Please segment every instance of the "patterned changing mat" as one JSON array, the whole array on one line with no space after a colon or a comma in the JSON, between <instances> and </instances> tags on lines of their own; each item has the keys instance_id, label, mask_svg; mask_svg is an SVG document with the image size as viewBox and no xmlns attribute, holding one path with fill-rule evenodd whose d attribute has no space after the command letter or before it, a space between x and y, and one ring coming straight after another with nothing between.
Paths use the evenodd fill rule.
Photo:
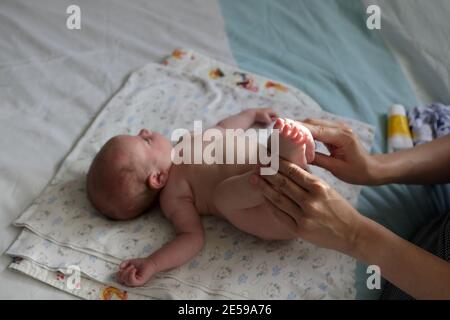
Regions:
<instances>
[{"instance_id":1,"label":"patterned changing mat","mask_svg":"<svg viewBox=\"0 0 450 320\"><path fill-rule=\"evenodd\" d=\"M147 299L160 298L185 299L351 299L355 297L354 278L355 260L337 252L320 248L299 239L290 241L263 241L239 231L225 221L212 217L203 218L207 242L201 253L189 263L173 270L159 274L143 288L128 288L120 286L114 278L118 263L123 259L148 255L173 237L173 229L158 209L133 221L116 222L105 219L92 208L85 196L85 174L94 155L111 136L124 133L135 134L144 126L159 131L169 137L174 128L185 128L193 130L193 120L203 120L204 128L229 115L251 107L272 107L282 116L297 119L315 117L345 121L357 132L365 147L370 150L374 134L372 127L357 121L339 118L323 111L312 99L297 89L250 74L188 50L175 50L163 64L149 64L131 75L123 87L109 102L71 152L50 184L14 224L25 228L19 237L7 251L14 259L9 267L85 299ZM352 203L356 203L360 187L346 184L321 169L313 167L312 171L328 182ZM81 269L81 278L75 287L66 284L74 265Z\"/></svg>"}]
</instances>

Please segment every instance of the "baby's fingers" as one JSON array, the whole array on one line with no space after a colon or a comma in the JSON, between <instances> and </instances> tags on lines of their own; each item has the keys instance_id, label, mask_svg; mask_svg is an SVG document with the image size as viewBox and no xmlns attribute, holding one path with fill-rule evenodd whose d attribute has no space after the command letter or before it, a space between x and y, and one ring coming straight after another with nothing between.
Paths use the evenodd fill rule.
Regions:
<instances>
[{"instance_id":1,"label":"baby's fingers","mask_svg":"<svg viewBox=\"0 0 450 320\"><path fill-rule=\"evenodd\" d=\"M269 116L271 115L267 113L265 114L264 115L264 123L266 124L270 124L273 120L271 116Z\"/></svg>"},{"instance_id":2,"label":"baby's fingers","mask_svg":"<svg viewBox=\"0 0 450 320\"><path fill-rule=\"evenodd\" d=\"M128 272L127 277L127 285L134 286L139 285L138 280L137 282L136 275L137 269L134 267Z\"/></svg>"},{"instance_id":3,"label":"baby's fingers","mask_svg":"<svg viewBox=\"0 0 450 320\"><path fill-rule=\"evenodd\" d=\"M125 272L122 270L121 270L117 272L116 275L116 279L118 282L123 284L124 282L124 278Z\"/></svg>"},{"instance_id":4,"label":"baby's fingers","mask_svg":"<svg viewBox=\"0 0 450 320\"><path fill-rule=\"evenodd\" d=\"M119 282L123 283L128 285L128 278L131 271L134 267L134 266L130 264L125 268L119 271L120 275L119 276Z\"/></svg>"},{"instance_id":5,"label":"baby's fingers","mask_svg":"<svg viewBox=\"0 0 450 320\"><path fill-rule=\"evenodd\" d=\"M127 268L130 264L131 263L130 260L125 260L127 261L123 261L119 266L119 267L121 270Z\"/></svg>"},{"instance_id":6,"label":"baby's fingers","mask_svg":"<svg viewBox=\"0 0 450 320\"><path fill-rule=\"evenodd\" d=\"M276 119L276 114L275 112L265 111L267 112L263 112L262 117L262 121L267 124L269 124Z\"/></svg>"}]
</instances>

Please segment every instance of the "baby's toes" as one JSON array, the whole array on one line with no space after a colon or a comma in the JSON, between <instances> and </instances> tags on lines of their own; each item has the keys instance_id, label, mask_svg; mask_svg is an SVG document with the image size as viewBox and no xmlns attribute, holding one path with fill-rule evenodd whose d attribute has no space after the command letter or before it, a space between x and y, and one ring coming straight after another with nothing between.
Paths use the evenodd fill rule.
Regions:
<instances>
[{"instance_id":1,"label":"baby's toes","mask_svg":"<svg viewBox=\"0 0 450 320\"><path fill-rule=\"evenodd\" d=\"M283 137L288 138L290 134L291 130L291 126L287 124L285 124L281 131L281 135L282 133Z\"/></svg>"},{"instance_id":2,"label":"baby's toes","mask_svg":"<svg viewBox=\"0 0 450 320\"><path fill-rule=\"evenodd\" d=\"M283 126L284 128L285 123L283 119L281 118L277 118L274 125L274 129L282 130Z\"/></svg>"},{"instance_id":3,"label":"baby's toes","mask_svg":"<svg viewBox=\"0 0 450 320\"><path fill-rule=\"evenodd\" d=\"M304 144L306 139L306 137L303 132L299 130L297 137L296 137L294 142L297 144Z\"/></svg>"},{"instance_id":4,"label":"baby's toes","mask_svg":"<svg viewBox=\"0 0 450 320\"><path fill-rule=\"evenodd\" d=\"M293 142L295 141L299 133L299 129L298 128L294 126L291 131L289 137Z\"/></svg>"}]
</instances>

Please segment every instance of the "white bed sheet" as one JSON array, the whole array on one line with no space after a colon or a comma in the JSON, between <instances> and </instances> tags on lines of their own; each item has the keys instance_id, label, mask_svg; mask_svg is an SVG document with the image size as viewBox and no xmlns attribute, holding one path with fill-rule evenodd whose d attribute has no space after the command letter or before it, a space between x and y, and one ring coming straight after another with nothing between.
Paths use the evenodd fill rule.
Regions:
<instances>
[{"instance_id":1,"label":"white bed sheet","mask_svg":"<svg viewBox=\"0 0 450 320\"><path fill-rule=\"evenodd\" d=\"M234 65L227 41L218 3L214 1L184 0L76 1L81 9L81 30L70 31L66 27L66 8L74 1L28 0L7 0L0 3L0 208L0 252L4 252L18 235L19 229L11 226L11 222L20 214L43 189L75 142L105 103L119 87L130 72L151 61L158 61L176 47L188 47ZM0 258L0 299L71 299L69 295L7 269L10 259L2 254Z\"/></svg>"}]
</instances>

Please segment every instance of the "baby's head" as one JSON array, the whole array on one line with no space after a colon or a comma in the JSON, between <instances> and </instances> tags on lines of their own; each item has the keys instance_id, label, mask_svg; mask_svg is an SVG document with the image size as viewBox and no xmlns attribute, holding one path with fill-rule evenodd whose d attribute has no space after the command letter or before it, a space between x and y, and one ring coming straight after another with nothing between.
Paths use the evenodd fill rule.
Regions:
<instances>
[{"instance_id":1,"label":"baby's head","mask_svg":"<svg viewBox=\"0 0 450 320\"><path fill-rule=\"evenodd\" d=\"M160 134L143 129L136 136L124 135L115 136L106 143L95 157L90 167L87 177L87 193L89 199L96 209L106 216L118 220L124 220L131 219L141 214L151 207L156 201L158 193L166 184L171 164L171 153L172 147L170 141Z\"/></svg>"}]
</instances>

